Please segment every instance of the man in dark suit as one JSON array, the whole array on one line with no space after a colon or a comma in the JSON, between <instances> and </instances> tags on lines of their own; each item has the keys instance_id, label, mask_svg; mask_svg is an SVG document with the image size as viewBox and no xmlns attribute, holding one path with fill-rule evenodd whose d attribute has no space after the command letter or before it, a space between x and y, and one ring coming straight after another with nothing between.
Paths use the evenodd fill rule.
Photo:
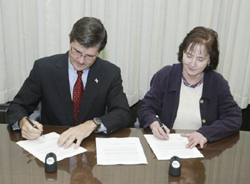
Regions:
<instances>
[{"instance_id":1,"label":"man in dark suit","mask_svg":"<svg viewBox=\"0 0 250 184\"><path fill-rule=\"evenodd\" d=\"M85 17L76 22L73 27L69 36L70 42L70 50L66 53L43 58L36 61L35 62L29 76L12 102L8 110L8 119L11 126L14 130L21 130L22 136L27 139L35 139L39 137L43 130L43 125L48 125L71 126L68 130L62 133L58 141L58 145L67 148L76 140L76 144L75 148L79 147L82 140L90 135L93 131L98 132L110 133L122 127L126 127L131 118L131 114L125 93L123 91L121 75L120 69L113 64L98 57L98 54L104 49L107 42L107 33L102 23L97 18ZM32 120L35 128L29 123L27 118L36 108L41 101L41 123ZM78 91L75 90L77 82ZM74 107L79 105L78 109Z\"/></svg>"}]
</instances>

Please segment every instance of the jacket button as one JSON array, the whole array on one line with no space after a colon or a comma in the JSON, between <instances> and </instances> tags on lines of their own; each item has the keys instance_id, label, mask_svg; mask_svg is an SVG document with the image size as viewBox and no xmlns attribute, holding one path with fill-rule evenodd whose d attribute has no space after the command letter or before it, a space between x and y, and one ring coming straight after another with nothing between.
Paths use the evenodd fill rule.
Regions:
<instances>
[{"instance_id":1,"label":"jacket button","mask_svg":"<svg viewBox=\"0 0 250 184\"><path fill-rule=\"evenodd\" d=\"M203 118L202 123L206 123L206 120L204 119Z\"/></svg>"},{"instance_id":2,"label":"jacket button","mask_svg":"<svg viewBox=\"0 0 250 184\"><path fill-rule=\"evenodd\" d=\"M201 98L200 103L203 104L204 102L203 98L202 100Z\"/></svg>"}]
</instances>

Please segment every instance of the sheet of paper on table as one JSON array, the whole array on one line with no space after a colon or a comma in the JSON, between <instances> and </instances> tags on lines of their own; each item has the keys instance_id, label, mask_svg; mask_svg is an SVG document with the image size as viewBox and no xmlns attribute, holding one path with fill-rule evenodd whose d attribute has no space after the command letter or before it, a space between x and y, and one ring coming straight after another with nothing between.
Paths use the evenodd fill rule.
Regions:
<instances>
[{"instance_id":1,"label":"sheet of paper on table","mask_svg":"<svg viewBox=\"0 0 250 184\"><path fill-rule=\"evenodd\" d=\"M142 146L138 137L130 137L126 138L96 138L97 156L97 165L113 165L122 164L126 165L139 164L147 164L147 162Z\"/></svg>"},{"instance_id":2,"label":"sheet of paper on table","mask_svg":"<svg viewBox=\"0 0 250 184\"><path fill-rule=\"evenodd\" d=\"M64 158L71 157L73 156L87 151L85 148L81 147L74 149L75 143L73 143L70 147L66 149L62 147L58 147L57 142L58 139L60 135L54 132L52 132L33 140L25 140L17 142L18 145L30 153L44 163L46 155L51 152L55 153L57 157L57 161L63 160Z\"/></svg>"},{"instance_id":3,"label":"sheet of paper on table","mask_svg":"<svg viewBox=\"0 0 250 184\"><path fill-rule=\"evenodd\" d=\"M156 156L158 160L170 160L172 156L177 156L181 158L195 158L204 157L196 147L192 148L193 149L186 148L186 146L188 143L188 139L184 137L183 137L179 134L169 134L169 138L168 140L164 140L156 138L154 135L150 134L146 134L144 135L148 143Z\"/></svg>"}]
</instances>

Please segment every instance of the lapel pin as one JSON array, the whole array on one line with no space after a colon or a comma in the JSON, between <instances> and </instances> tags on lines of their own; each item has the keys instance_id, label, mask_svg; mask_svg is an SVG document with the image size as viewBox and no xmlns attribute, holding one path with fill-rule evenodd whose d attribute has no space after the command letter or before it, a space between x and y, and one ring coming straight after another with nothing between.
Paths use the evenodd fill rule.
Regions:
<instances>
[{"instance_id":1,"label":"lapel pin","mask_svg":"<svg viewBox=\"0 0 250 184\"><path fill-rule=\"evenodd\" d=\"M97 84L99 82L97 78L96 77L95 81Z\"/></svg>"}]
</instances>

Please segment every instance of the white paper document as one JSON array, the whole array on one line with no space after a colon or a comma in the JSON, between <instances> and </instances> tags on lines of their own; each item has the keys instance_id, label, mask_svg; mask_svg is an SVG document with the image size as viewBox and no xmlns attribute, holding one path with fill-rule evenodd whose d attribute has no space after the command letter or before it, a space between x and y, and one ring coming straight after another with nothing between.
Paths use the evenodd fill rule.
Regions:
<instances>
[{"instance_id":1,"label":"white paper document","mask_svg":"<svg viewBox=\"0 0 250 184\"><path fill-rule=\"evenodd\" d=\"M181 158L196 158L203 157L203 156L197 148L195 147L191 149L190 148L186 148L186 146L188 143L188 138L183 137L179 134L169 134L169 138L168 140L164 140L156 138L154 135L150 134L146 134L144 135L148 143L156 156L158 160L170 160L172 156L177 156Z\"/></svg>"},{"instance_id":2,"label":"white paper document","mask_svg":"<svg viewBox=\"0 0 250 184\"><path fill-rule=\"evenodd\" d=\"M138 164L147 164L147 161L141 144L139 138L135 137L129 137L127 138L96 138L97 154L97 165L112 165L123 164L127 165Z\"/></svg>"},{"instance_id":3,"label":"white paper document","mask_svg":"<svg viewBox=\"0 0 250 184\"><path fill-rule=\"evenodd\" d=\"M46 155L51 152L55 153L57 157L57 161L63 160L65 158L70 157L76 155L80 153L86 152L87 150L81 147L74 149L75 143L73 143L70 147L66 149L62 147L58 147L57 142L58 139L60 135L54 132L46 134L43 136L41 136L35 140L26 140L17 142L17 144L37 158L44 163Z\"/></svg>"}]
</instances>

